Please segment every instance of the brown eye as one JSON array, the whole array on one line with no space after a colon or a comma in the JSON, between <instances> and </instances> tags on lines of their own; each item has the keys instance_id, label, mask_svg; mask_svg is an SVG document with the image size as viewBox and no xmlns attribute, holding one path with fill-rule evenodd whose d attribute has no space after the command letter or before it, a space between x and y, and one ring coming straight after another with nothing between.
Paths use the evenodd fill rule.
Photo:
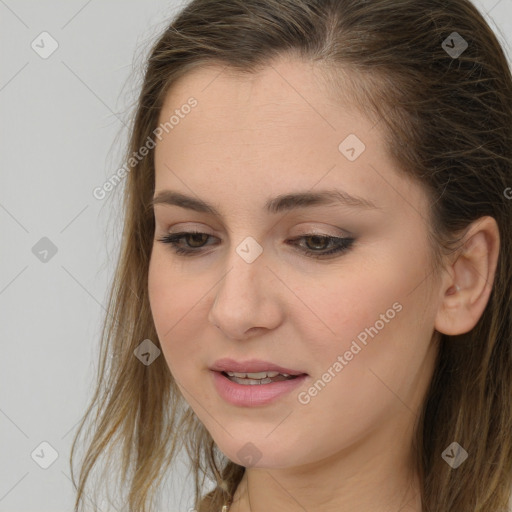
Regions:
<instances>
[{"instance_id":1,"label":"brown eye","mask_svg":"<svg viewBox=\"0 0 512 512\"><path fill-rule=\"evenodd\" d=\"M197 232L179 232L181 233L168 234L158 240L163 243L170 244L176 254L183 255L191 255L194 253L199 253L201 249L212 236L205 233ZM186 244L183 248L182 244Z\"/></svg>"},{"instance_id":2,"label":"brown eye","mask_svg":"<svg viewBox=\"0 0 512 512\"><path fill-rule=\"evenodd\" d=\"M328 247L330 240L330 238L320 236L316 235L312 236L303 237L305 241L312 241L312 243L307 243L305 244L308 248L309 249L321 251L326 249Z\"/></svg>"},{"instance_id":3,"label":"brown eye","mask_svg":"<svg viewBox=\"0 0 512 512\"><path fill-rule=\"evenodd\" d=\"M307 234L291 241L294 245L298 245L306 256L314 258L320 258L338 254L340 255L349 250L354 242L356 238L343 238L324 235L312 234ZM302 243L295 243L298 241L302 241Z\"/></svg>"},{"instance_id":4,"label":"brown eye","mask_svg":"<svg viewBox=\"0 0 512 512\"><path fill-rule=\"evenodd\" d=\"M188 238L189 240L193 240L193 242L188 244L190 247L197 248L202 247L207 240L209 235L208 235L204 233L192 233L185 235L185 237L183 238Z\"/></svg>"}]
</instances>

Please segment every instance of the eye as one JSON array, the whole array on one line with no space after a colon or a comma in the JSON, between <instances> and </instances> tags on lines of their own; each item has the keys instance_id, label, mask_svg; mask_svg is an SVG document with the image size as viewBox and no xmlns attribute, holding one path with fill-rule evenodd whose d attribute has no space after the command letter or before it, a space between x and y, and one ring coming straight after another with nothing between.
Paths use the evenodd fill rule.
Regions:
<instances>
[{"instance_id":1,"label":"eye","mask_svg":"<svg viewBox=\"0 0 512 512\"><path fill-rule=\"evenodd\" d=\"M170 244L172 249L176 254L185 255L191 255L199 251L195 250L203 247L206 239L210 237L208 234L194 231L195 232L183 232L166 235L159 239L160 242ZM193 239L192 245L187 245L187 248L180 247L179 242L184 238L188 240Z\"/></svg>"},{"instance_id":2,"label":"eye","mask_svg":"<svg viewBox=\"0 0 512 512\"><path fill-rule=\"evenodd\" d=\"M307 234L289 241L293 245L298 245L302 253L307 256L315 258L320 258L334 254L340 254L349 250L355 240L354 238L343 238L324 235L312 234ZM157 240L160 242L171 245L171 248L175 254L186 256L193 256L202 252L202 249L208 239L213 237L205 233L194 231L189 232L181 232L173 234L168 234ZM180 246L180 241L185 238L188 241L185 247ZM307 243L305 248L300 244L295 244L299 240L303 240ZM328 249L329 245L332 248Z\"/></svg>"},{"instance_id":3,"label":"eye","mask_svg":"<svg viewBox=\"0 0 512 512\"><path fill-rule=\"evenodd\" d=\"M355 240L354 238L345 238L314 234L308 234L297 238L291 241L304 240L306 243L306 248L302 250L306 256L319 257L326 256L339 253L343 253L349 249ZM312 246L314 250L310 250ZM330 246L330 249L326 249Z\"/></svg>"}]
</instances>

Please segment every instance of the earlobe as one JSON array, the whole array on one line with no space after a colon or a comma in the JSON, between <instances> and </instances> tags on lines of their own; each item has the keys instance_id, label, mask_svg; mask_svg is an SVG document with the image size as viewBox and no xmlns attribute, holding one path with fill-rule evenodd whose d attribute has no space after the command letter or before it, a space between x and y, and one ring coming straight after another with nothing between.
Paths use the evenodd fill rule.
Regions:
<instances>
[{"instance_id":1,"label":"earlobe","mask_svg":"<svg viewBox=\"0 0 512 512\"><path fill-rule=\"evenodd\" d=\"M498 258L500 242L498 226L494 218L487 216L479 219L472 224L466 235L462 250L450 267L440 289L441 297L435 323L436 330L447 335L458 335L466 333L473 329L482 315L488 302L495 276Z\"/></svg>"}]
</instances>

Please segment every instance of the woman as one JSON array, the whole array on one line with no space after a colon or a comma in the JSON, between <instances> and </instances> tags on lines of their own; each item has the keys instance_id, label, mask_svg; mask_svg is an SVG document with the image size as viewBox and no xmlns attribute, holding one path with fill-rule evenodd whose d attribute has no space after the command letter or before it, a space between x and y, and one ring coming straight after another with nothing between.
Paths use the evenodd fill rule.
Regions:
<instances>
[{"instance_id":1,"label":"woman","mask_svg":"<svg viewBox=\"0 0 512 512\"><path fill-rule=\"evenodd\" d=\"M98 387L74 443L97 405L92 438L81 466L75 511L84 503L86 483L103 450L122 449L119 489L126 485L128 510L151 511L158 487L183 445L195 477L195 508L202 511L399 510L406 512L494 512L507 510L512 482L512 233L512 77L502 47L476 8L467 0L417 2L413 0L194 0L183 9L151 50L132 131L125 191L125 231L105 324ZM204 476L217 484L203 496Z\"/></svg>"}]
</instances>

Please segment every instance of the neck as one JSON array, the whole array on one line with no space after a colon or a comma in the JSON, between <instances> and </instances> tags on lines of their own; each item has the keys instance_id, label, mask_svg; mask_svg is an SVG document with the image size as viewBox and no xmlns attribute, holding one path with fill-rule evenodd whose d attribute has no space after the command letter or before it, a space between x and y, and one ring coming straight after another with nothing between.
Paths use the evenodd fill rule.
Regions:
<instances>
[{"instance_id":1,"label":"neck","mask_svg":"<svg viewBox=\"0 0 512 512\"><path fill-rule=\"evenodd\" d=\"M357 447L352 447L313 464L290 468L247 468L233 498L232 504L229 508L229 512L258 512L262 511L299 512L310 510L317 512L360 512L370 510L374 512L387 512L391 510L399 510L403 512L422 512L421 503L421 485L419 476L413 469L414 465L411 456L406 454L399 441L406 438L402 432L394 432L397 443L393 446L385 446L375 437L360 441Z\"/></svg>"}]
</instances>

